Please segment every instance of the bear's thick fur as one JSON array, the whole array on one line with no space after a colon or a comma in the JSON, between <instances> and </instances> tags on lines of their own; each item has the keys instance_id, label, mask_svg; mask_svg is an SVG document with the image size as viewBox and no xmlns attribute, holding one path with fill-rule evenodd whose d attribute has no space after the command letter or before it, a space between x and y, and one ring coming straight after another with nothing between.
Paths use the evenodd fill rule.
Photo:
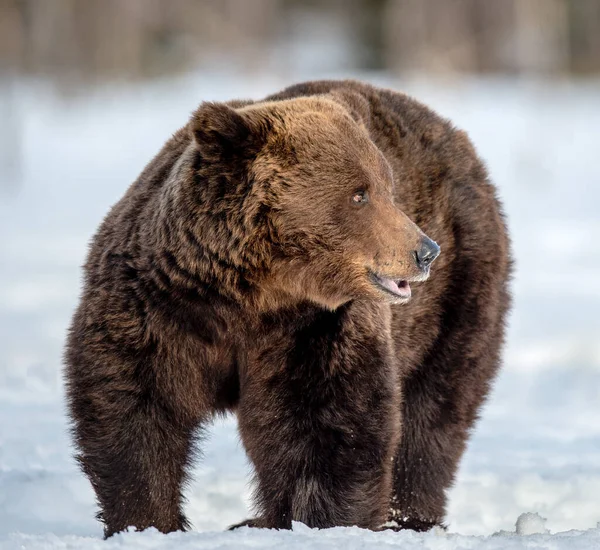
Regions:
<instances>
[{"instance_id":1,"label":"bear's thick fur","mask_svg":"<svg viewBox=\"0 0 600 550\"><path fill-rule=\"evenodd\" d=\"M182 510L182 491L201 430L218 413L236 411L242 441L255 468L257 517L246 524L288 529L294 519L315 527L351 525L425 530L444 521L446 497L471 429L498 368L509 300L510 248L501 210L492 185L466 134L406 95L351 81L322 81L297 85L259 102L204 103L168 142L107 216L93 240L86 265L84 290L70 330L66 352L67 395L79 461L96 491L106 537L129 526L172 531L189 527Z\"/></svg>"}]
</instances>

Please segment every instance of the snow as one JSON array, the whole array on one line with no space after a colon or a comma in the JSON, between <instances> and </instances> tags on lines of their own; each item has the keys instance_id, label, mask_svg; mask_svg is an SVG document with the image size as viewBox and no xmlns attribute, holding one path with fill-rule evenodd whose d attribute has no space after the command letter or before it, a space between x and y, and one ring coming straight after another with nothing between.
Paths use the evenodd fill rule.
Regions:
<instances>
[{"instance_id":1,"label":"snow","mask_svg":"<svg viewBox=\"0 0 600 550\"><path fill-rule=\"evenodd\" d=\"M10 180L0 172L0 435L0 549L66 549L309 548L408 548L445 549L600 548L600 316L600 248L596 245L600 230L600 168L597 130L600 126L600 82L564 83L492 80L449 82L395 81L371 75L371 81L410 91L468 131L486 161L506 206L518 265L514 285L515 306L510 325L504 367L467 450L455 485L449 494L448 532L414 533L372 533L349 527L318 531L296 523L292 533L244 529L227 533L223 528L250 516L250 469L238 440L232 418L216 421L187 494L186 510L195 531L164 536L155 532L125 533L103 543L91 488L73 462L65 418L60 366L65 330L76 302L87 241L104 214L156 151L202 99L259 97L289 83L267 76L242 79L221 73L185 77L136 88L105 88L70 98L56 96L39 84L19 82L14 107L20 118L22 140L20 180Z\"/></svg>"},{"instance_id":2,"label":"snow","mask_svg":"<svg viewBox=\"0 0 600 550\"><path fill-rule=\"evenodd\" d=\"M541 534L549 533L548 529L546 529L545 524L547 520L546 518L542 518L539 514L529 512L520 515L517 520L516 525L516 534L524 536L526 535Z\"/></svg>"},{"instance_id":3,"label":"snow","mask_svg":"<svg viewBox=\"0 0 600 550\"><path fill-rule=\"evenodd\" d=\"M60 537L54 534L36 535L17 534L9 535L3 543L0 539L1 550L43 549L62 550L118 550L124 548L135 548L147 550L197 550L201 549L236 550L243 548L306 550L327 550L336 549L355 550L396 548L406 550L464 550L468 549L489 550L512 550L548 548L555 550L586 550L600 547L600 529L562 532L554 535L542 534L530 534L523 536L512 533L505 533L484 537L459 535L446 533L441 529L425 534L407 531L396 533L391 531L375 533L354 527L321 530L311 529L302 524L295 523L292 531L260 530L245 527L236 532L178 533L163 535L153 529L140 533L129 532L118 534L104 542L97 538L68 535Z\"/></svg>"}]
</instances>

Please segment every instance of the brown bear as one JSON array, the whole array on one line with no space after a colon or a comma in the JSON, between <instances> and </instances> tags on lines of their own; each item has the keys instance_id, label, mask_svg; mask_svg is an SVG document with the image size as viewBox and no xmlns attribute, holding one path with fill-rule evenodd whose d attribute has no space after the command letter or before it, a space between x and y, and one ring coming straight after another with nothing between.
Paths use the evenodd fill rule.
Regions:
<instances>
[{"instance_id":1,"label":"brown bear","mask_svg":"<svg viewBox=\"0 0 600 550\"><path fill-rule=\"evenodd\" d=\"M168 532L189 527L182 510L182 489L203 429L217 413L236 412L243 443L255 469L257 518L245 525L289 529L293 519L313 527L350 526L425 530L444 522L446 497L469 434L498 368L509 299L510 254L506 228L494 189L466 134L406 95L353 81L320 81L293 86L264 100L201 104L188 123L171 138L105 218L90 247L81 302L73 318L65 354L67 395L78 459L96 492L106 537L131 526Z\"/></svg>"}]
</instances>

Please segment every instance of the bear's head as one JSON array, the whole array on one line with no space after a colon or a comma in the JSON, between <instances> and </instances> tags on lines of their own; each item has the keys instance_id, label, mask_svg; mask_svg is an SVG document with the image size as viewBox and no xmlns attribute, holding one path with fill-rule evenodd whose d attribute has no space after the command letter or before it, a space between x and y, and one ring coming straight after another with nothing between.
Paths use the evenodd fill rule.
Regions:
<instances>
[{"instance_id":1,"label":"bear's head","mask_svg":"<svg viewBox=\"0 0 600 550\"><path fill-rule=\"evenodd\" d=\"M394 204L392 171L384 156L370 138L361 120L340 102L326 96L242 105L205 103L195 112L189 125L197 158L193 163L196 176L194 183L204 216L211 219L197 229L204 237L220 243L217 252L220 258L242 270L251 287L260 290L261 299L272 308L290 301L308 300L333 310L351 299L373 299L402 304L411 298L410 282L427 279L432 261L439 255L439 247L430 239Z\"/></svg>"}]
</instances>

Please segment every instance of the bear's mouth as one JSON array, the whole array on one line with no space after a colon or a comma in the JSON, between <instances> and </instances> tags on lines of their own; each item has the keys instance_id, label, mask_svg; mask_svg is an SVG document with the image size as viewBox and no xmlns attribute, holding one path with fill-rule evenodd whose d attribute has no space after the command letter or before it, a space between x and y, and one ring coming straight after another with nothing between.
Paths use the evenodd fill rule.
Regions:
<instances>
[{"instance_id":1,"label":"bear's mouth","mask_svg":"<svg viewBox=\"0 0 600 550\"><path fill-rule=\"evenodd\" d=\"M404 300L410 299L411 295L411 288L408 280L391 278L371 272L370 273L370 277L373 283L381 290L388 294L393 296L397 299L400 298Z\"/></svg>"}]
</instances>

